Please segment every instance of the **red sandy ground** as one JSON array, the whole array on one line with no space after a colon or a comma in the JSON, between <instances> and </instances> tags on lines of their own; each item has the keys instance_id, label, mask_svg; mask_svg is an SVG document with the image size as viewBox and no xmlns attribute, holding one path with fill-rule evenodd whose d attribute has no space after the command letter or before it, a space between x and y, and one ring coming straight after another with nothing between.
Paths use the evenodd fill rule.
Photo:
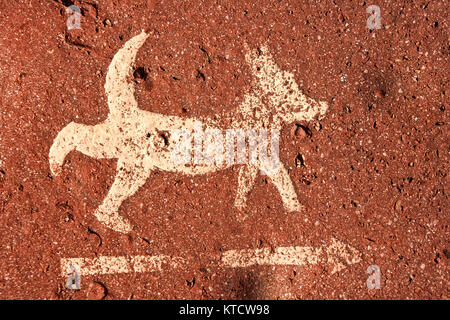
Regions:
<instances>
[{"instance_id":1,"label":"red sandy ground","mask_svg":"<svg viewBox=\"0 0 450 320\"><path fill-rule=\"evenodd\" d=\"M201 299L340 299L419 298L448 299L448 196L445 189L449 161L448 98L448 3L444 1L376 1L381 10L382 29L370 31L366 26L368 1L209 1L69 1L20 0L0 2L0 240L0 299L159 299L178 298ZM67 158L62 176L51 176L47 156L55 135L71 121L94 125L105 119L108 111L103 87L107 68L116 51L143 28L152 34L138 54L136 78L138 100L142 109L183 116L210 115L237 107L236 100L251 88L250 72L244 62L244 42L254 48L266 41L280 67L293 73L302 90L312 98L326 101L331 105L323 121L303 124L305 129L295 130L296 124L286 127L281 133L281 155L307 212L286 214L276 189L261 176L250 195L246 220L240 222L233 204L237 175L236 168L195 178L155 171L144 186L124 203L119 212L133 223L134 231L123 236L102 226L91 213L103 200L115 176L115 160L96 160L73 151ZM209 262L210 256L224 250L284 246L321 246L336 238L362 252L362 261L332 275L330 266L278 267L259 266L242 269L222 269ZM154 255L159 254L195 257L189 267L155 273L83 276L81 291L67 290L60 269L60 258L108 255ZM81 30L67 30L65 7L73 3L82 9ZM381 290L369 290L366 286L368 265L381 267ZM304 165L295 165L298 154L304 158Z\"/></svg>"}]
</instances>

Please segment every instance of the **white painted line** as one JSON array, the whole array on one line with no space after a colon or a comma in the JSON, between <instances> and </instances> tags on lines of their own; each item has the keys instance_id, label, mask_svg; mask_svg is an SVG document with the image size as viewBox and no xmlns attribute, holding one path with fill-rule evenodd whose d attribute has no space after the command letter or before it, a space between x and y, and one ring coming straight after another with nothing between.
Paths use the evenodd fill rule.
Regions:
<instances>
[{"instance_id":1,"label":"white painted line","mask_svg":"<svg viewBox=\"0 0 450 320\"><path fill-rule=\"evenodd\" d=\"M61 267L63 275L66 275L66 270L71 266L77 266L80 268L82 275L109 274L130 273L134 272L138 273L147 272L161 271L164 264L168 265L172 268L177 268L183 261L184 259L162 255L158 255L156 256L101 256L97 258L65 258L61 259Z\"/></svg>"},{"instance_id":2,"label":"white painted line","mask_svg":"<svg viewBox=\"0 0 450 320\"><path fill-rule=\"evenodd\" d=\"M240 250L232 250L225 252L221 260L221 265L234 268L243 268L255 265L296 265L300 266L308 264L317 264L320 260L322 253L322 248L315 249L311 247L278 247L272 253L271 248Z\"/></svg>"},{"instance_id":3,"label":"white painted line","mask_svg":"<svg viewBox=\"0 0 450 320\"><path fill-rule=\"evenodd\" d=\"M221 257L217 259L217 266L227 268L244 268L257 265L287 266L285 265L295 266L312 265L322 263L327 263L333 268L332 274L341 270L352 264L359 263L361 259L360 253L355 249L333 238L331 246L315 248L306 246L294 246L286 247L253 249L235 250L229 250L222 253ZM148 256L139 255L137 256L102 256L95 258L65 258L61 259L61 268L63 276L67 276L67 270L72 266L78 266L82 275L110 274L130 273L159 272L165 269L174 269L189 265L189 259L164 255Z\"/></svg>"}]
</instances>

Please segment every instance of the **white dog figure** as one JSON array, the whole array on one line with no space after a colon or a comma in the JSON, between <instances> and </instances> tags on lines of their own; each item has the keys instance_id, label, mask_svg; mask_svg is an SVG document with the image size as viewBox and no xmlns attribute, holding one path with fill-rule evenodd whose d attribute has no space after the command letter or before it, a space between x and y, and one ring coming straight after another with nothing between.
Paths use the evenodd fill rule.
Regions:
<instances>
[{"instance_id":1,"label":"white dog figure","mask_svg":"<svg viewBox=\"0 0 450 320\"><path fill-rule=\"evenodd\" d=\"M49 156L50 169L55 176L61 172L66 155L74 149L94 158L118 158L116 178L106 197L94 213L97 219L110 228L118 232L127 233L132 229L131 224L119 215L119 209L123 201L134 194L146 181L152 170L157 169L191 175L204 174L229 167L231 164L202 163L189 165L174 162L172 157L174 152L180 145L180 138L173 134L162 139L160 132L174 132L178 130L193 131L197 128L216 129L218 124L210 119L185 118L160 114L139 109L135 95L134 84L126 80L132 74L137 52L149 35L143 31L138 35L132 38L114 56L108 70L105 86L110 113L104 122L93 126L71 122L58 133L50 149ZM231 122L234 129L264 128L281 129L283 124L304 120L309 121L324 115L328 107L325 102L317 102L307 97L300 91L292 73L280 70L265 45L259 50L251 50L246 46L246 62L250 65L254 80L254 90L244 96L236 112L240 117ZM285 208L289 211L301 211L304 207L299 203L294 186L285 167L281 163L276 173L268 175L269 180L275 185L279 192ZM242 209L245 205L248 193L253 188L258 171L258 164L240 164L235 206Z\"/></svg>"}]
</instances>

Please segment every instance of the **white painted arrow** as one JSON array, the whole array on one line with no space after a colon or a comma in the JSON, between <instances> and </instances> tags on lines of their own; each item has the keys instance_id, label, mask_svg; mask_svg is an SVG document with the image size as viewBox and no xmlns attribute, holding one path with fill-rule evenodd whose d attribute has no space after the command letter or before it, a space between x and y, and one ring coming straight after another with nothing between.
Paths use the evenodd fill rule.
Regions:
<instances>
[{"instance_id":1,"label":"white painted arrow","mask_svg":"<svg viewBox=\"0 0 450 320\"><path fill-rule=\"evenodd\" d=\"M256 265L289 266L297 266L310 265L322 263L328 263L332 268L332 274L337 272L352 264L361 262L361 254L355 249L347 245L336 239L332 239L332 243L328 246L316 248L305 246L297 246L270 248L235 250L230 250L223 252L217 264L218 267L233 268L244 268ZM72 272L70 266L77 266L83 275L132 273L155 272L161 271L164 269L173 269L180 268L189 264L189 259L164 255L146 256L139 255L135 256L102 256L95 258L61 258L61 267L63 276L67 276L67 272Z\"/></svg>"}]
</instances>

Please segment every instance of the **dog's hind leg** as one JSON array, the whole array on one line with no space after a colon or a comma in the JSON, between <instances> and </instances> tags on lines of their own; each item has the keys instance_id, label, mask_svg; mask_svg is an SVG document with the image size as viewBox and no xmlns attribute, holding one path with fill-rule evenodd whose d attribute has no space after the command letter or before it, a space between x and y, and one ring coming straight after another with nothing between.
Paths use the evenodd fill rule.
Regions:
<instances>
[{"instance_id":1,"label":"dog's hind leg","mask_svg":"<svg viewBox=\"0 0 450 320\"><path fill-rule=\"evenodd\" d=\"M96 209L94 214L98 220L108 227L116 231L123 233L127 233L131 231L131 227L130 223L119 215L118 211L123 201L134 194L146 181L151 171L151 167L143 164L143 161L139 161L129 162L129 159L125 160L119 159L117 166L117 172L115 180L102 204Z\"/></svg>"},{"instance_id":2,"label":"dog's hind leg","mask_svg":"<svg viewBox=\"0 0 450 320\"><path fill-rule=\"evenodd\" d=\"M116 151L115 147L118 145L117 141L113 141L119 136L114 130L114 126L110 126L109 123L104 123L92 126L71 122L59 132L52 145L49 152L49 158L50 168L53 174L57 175L61 172L61 168L68 153L74 150L79 151L89 156L96 158L112 158L116 157Z\"/></svg>"},{"instance_id":3,"label":"dog's hind leg","mask_svg":"<svg viewBox=\"0 0 450 320\"><path fill-rule=\"evenodd\" d=\"M267 175L268 177L276 187L278 190L282 199L285 208L290 212L295 211L302 211L304 208L299 202L294 186L286 168L280 163L277 173Z\"/></svg>"},{"instance_id":4,"label":"dog's hind leg","mask_svg":"<svg viewBox=\"0 0 450 320\"><path fill-rule=\"evenodd\" d=\"M253 187L255 183L256 175L257 177L258 168L254 166L242 166L240 169L238 179L238 186L235 200L234 205L240 210L244 208L246 204L248 194Z\"/></svg>"}]
</instances>

